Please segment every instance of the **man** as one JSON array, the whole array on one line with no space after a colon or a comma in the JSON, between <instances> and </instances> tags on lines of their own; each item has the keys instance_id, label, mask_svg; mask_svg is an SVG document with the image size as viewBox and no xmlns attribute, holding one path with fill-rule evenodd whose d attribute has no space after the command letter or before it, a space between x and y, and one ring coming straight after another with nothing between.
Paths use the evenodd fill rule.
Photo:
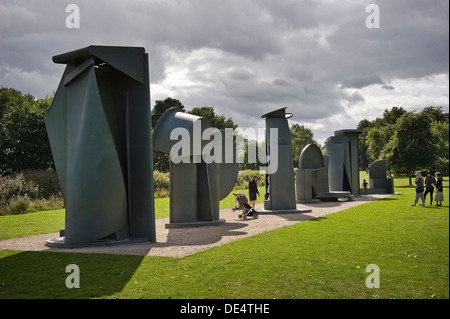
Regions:
<instances>
[{"instance_id":1,"label":"man","mask_svg":"<svg viewBox=\"0 0 450 319\"><path fill-rule=\"evenodd\" d=\"M436 184L436 180L435 177L432 176L430 171L427 171L427 176L425 179L425 186L424 201L426 201L427 194L430 194L430 206L432 206L433 201L434 185Z\"/></svg>"},{"instance_id":2,"label":"man","mask_svg":"<svg viewBox=\"0 0 450 319\"><path fill-rule=\"evenodd\" d=\"M415 185L416 183L416 193L415 200L414 204L411 204L411 206L416 206L417 202L418 204L418 202L420 198L422 202L423 203L419 205L423 207L425 206L424 195L424 180L422 176L421 172L416 172Z\"/></svg>"},{"instance_id":3,"label":"man","mask_svg":"<svg viewBox=\"0 0 450 319\"><path fill-rule=\"evenodd\" d=\"M260 195L258 190L257 183L258 178L255 174L255 176L253 176L252 180L249 181L249 201L253 208L255 207L255 203L257 195L257 193L259 197Z\"/></svg>"}]
</instances>

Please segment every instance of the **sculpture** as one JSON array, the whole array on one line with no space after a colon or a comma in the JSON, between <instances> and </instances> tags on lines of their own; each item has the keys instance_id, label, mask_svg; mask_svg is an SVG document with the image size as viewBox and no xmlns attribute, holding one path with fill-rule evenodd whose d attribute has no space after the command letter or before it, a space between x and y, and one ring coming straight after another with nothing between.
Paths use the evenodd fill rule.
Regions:
<instances>
[{"instance_id":1,"label":"sculpture","mask_svg":"<svg viewBox=\"0 0 450 319\"><path fill-rule=\"evenodd\" d=\"M358 153L358 136L363 131L347 129L348 130L343 130L335 131L335 136L331 137L331 141L326 146L326 154L330 157L329 162L329 185L330 191L347 191L354 195L359 195L359 176Z\"/></svg>"},{"instance_id":2,"label":"sculpture","mask_svg":"<svg viewBox=\"0 0 450 319\"><path fill-rule=\"evenodd\" d=\"M169 154L171 154L170 171L170 221L166 228L209 225L226 222L219 218L220 207L219 202L229 194L235 185L239 168L239 164L235 161L231 163L225 163L223 159L225 152L223 140L227 137L225 131L211 130L213 141L203 138L207 130L211 128L208 119L183 112L179 109L174 107L167 110L161 117L155 127L153 134L154 150ZM219 142L214 145L220 148L213 149L215 154L207 154L206 150L209 143L214 143L214 141ZM209 156L217 157L208 160ZM182 140L177 140L180 135Z\"/></svg>"},{"instance_id":3,"label":"sculpture","mask_svg":"<svg viewBox=\"0 0 450 319\"><path fill-rule=\"evenodd\" d=\"M308 144L302 151L299 157L299 166L296 172L296 179L297 203L317 203L321 201L315 197L325 192L329 192L328 179L328 156L323 156L319 147L314 144Z\"/></svg>"},{"instance_id":4,"label":"sculpture","mask_svg":"<svg viewBox=\"0 0 450 319\"><path fill-rule=\"evenodd\" d=\"M312 211L305 209L299 210L296 206L294 173L293 154L291 138L287 119L291 117L292 113L286 113L286 108L282 108L262 115L266 122L266 149L271 167L276 162L276 170L270 173L270 197L264 201L264 210L258 210L259 213L302 212ZM276 132L277 137L276 149L271 149L271 134Z\"/></svg>"},{"instance_id":5,"label":"sculpture","mask_svg":"<svg viewBox=\"0 0 450 319\"><path fill-rule=\"evenodd\" d=\"M107 237L116 240L139 238L145 240L155 241L152 156L148 63L148 57L143 48L129 47L91 46L54 56L52 61L67 65L45 122L66 209L65 218L65 230L61 232L62 237L47 240L47 246L70 247L82 245Z\"/></svg>"},{"instance_id":6,"label":"sculpture","mask_svg":"<svg viewBox=\"0 0 450 319\"><path fill-rule=\"evenodd\" d=\"M379 160L369 165L369 179L370 193L374 194L375 193L381 193L394 194L394 178L386 178L387 172L387 160Z\"/></svg>"}]
</instances>

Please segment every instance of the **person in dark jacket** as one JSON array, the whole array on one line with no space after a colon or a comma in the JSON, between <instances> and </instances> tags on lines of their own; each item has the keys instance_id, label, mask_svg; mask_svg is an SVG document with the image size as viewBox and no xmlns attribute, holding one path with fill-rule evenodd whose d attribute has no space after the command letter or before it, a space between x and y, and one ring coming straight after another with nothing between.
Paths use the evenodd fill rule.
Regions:
<instances>
[{"instance_id":1,"label":"person in dark jacket","mask_svg":"<svg viewBox=\"0 0 450 319\"><path fill-rule=\"evenodd\" d=\"M424 200L426 201L427 194L430 194L430 206L432 205L433 201L434 186L436 183L436 179L432 176L430 171L427 172L427 176L425 179L425 187Z\"/></svg>"},{"instance_id":2,"label":"person in dark jacket","mask_svg":"<svg viewBox=\"0 0 450 319\"><path fill-rule=\"evenodd\" d=\"M252 180L249 181L249 199L250 203L253 208L255 207L255 202L258 194L259 197L260 195L258 190L257 183L258 178L255 174L255 176L253 176Z\"/></svg>"},{"instance_id":3,"label":"person in dark jacket","mask_svg":"<svg viewBox=\"0 0 450 319\"><path fill-rule=\"evenodd\" d=\"M438 172L435 174L437 179L436 186L437 192L435 197L436 205L437 206L442 206L442 201L444 200L443 191L442 177L441 173Z\"/></svg>"}]
</instances>

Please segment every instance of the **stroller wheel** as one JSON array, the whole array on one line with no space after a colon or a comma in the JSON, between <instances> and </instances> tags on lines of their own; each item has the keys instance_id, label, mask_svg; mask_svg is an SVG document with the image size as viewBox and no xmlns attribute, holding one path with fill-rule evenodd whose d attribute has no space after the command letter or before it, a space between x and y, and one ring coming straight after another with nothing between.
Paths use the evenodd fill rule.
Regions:
<instances>
[{"instance_id":1,"label":"stroller wheel","mask_svg":"<svg viewBox=\"0 0 450 319\"><path fill-rule=\"evenodd\" d=\"M254 219L258 219L259 218L258 213L259 212L254 211L253 216Z\"/></svg>"},{"instance_id":2,"label":"stroller wheel","mask_svg":"<svg viewBox=\"0 0 450 319\"><path fill-rule=\"evenodd\" d=\"M238 218L241 219L243 215L242 214L238 214Z\"/></svg>"},{"instance_id":3,"label":"stroller wheel","mask_svg":"<svg viewBox=\"0 0 450 319\"><path fill-rule=\"evenodd\" d=\"M247 214L243 214L242 218L243 216L243 220L247 220Z\"/></svg>"}]
</instances>

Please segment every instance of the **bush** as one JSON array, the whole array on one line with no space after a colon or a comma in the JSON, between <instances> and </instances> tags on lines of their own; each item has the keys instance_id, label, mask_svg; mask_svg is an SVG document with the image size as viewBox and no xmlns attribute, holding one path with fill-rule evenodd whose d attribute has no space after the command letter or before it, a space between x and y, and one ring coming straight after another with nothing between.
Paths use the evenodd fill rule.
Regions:
<instances>
[{"instance_id":1,"label":"bush","mask_svg":"<svg viewBox=\"0 0 450 319\"><path fill-rule=\"evenodd\" d=\"M22 172L24 177L26 181L31 182L37 185L39 189L39 193L38 198L49 198L53 196L57 195L61 193L60 186L58 180L57 175L55 171L51 169L47 170L26 170Z\"/></svg>"},{"instance_id":2,"label":"bush","mask_svg":"<svg viewBox=\"0 0 450 319\"><path fill-rule=\"evenodd\" d=\"M15 214L55 209L59 209L63 207L63 201L56 175L53 170L29 170L9 176L0 176L0 215Z\"/></svg>"},{"instance_id":3,"label":"bush","mask_svg":"<svg viewBox=\"0 0 450 319\"><path fill-rule=\"evenodd\" d=\"M4 214L18 214L27 213L30 206L31 202L30 198L26 195L22 196L20 196L11 198L11 199L5 209L5 210Z\"/></svg>"},{"instance_id":4,"label":"bush","mask_svg":"<svg viewBox=\"0 0 450 319\"><path fill-rule=\"evenodd\" d=\"M169 173L157 171L156 170L153 172L154 180L154 197L157 198L169 197L170 189L170 180Z\"/></svg>"},{"instance_id":5,"label":"bush","mask_svg":"<svg viewBox=\"0 0 450 319\"><path fill-rule=\"evenodd\" d=\"M4 177L0 175L0 206L9 204L12 199L17 199L20 197L26 196L30 199L39 198L39 187L35 183L31 181L27 181L22 173L18 174Z\"/></svg>"},{"instance_id":6,"label":"bush","mask_svg":"<svg viewBox=\"0 0 450 319\"><path fill-rule=\"evenodd\" d=\"M258 186L265 186L265 174L261 172L258 170L240 170L238 174L237 180L235 185L235 189L248 189L248 184L249 182L255 175L258 176Z\"/></svg>"}]
</instances>

